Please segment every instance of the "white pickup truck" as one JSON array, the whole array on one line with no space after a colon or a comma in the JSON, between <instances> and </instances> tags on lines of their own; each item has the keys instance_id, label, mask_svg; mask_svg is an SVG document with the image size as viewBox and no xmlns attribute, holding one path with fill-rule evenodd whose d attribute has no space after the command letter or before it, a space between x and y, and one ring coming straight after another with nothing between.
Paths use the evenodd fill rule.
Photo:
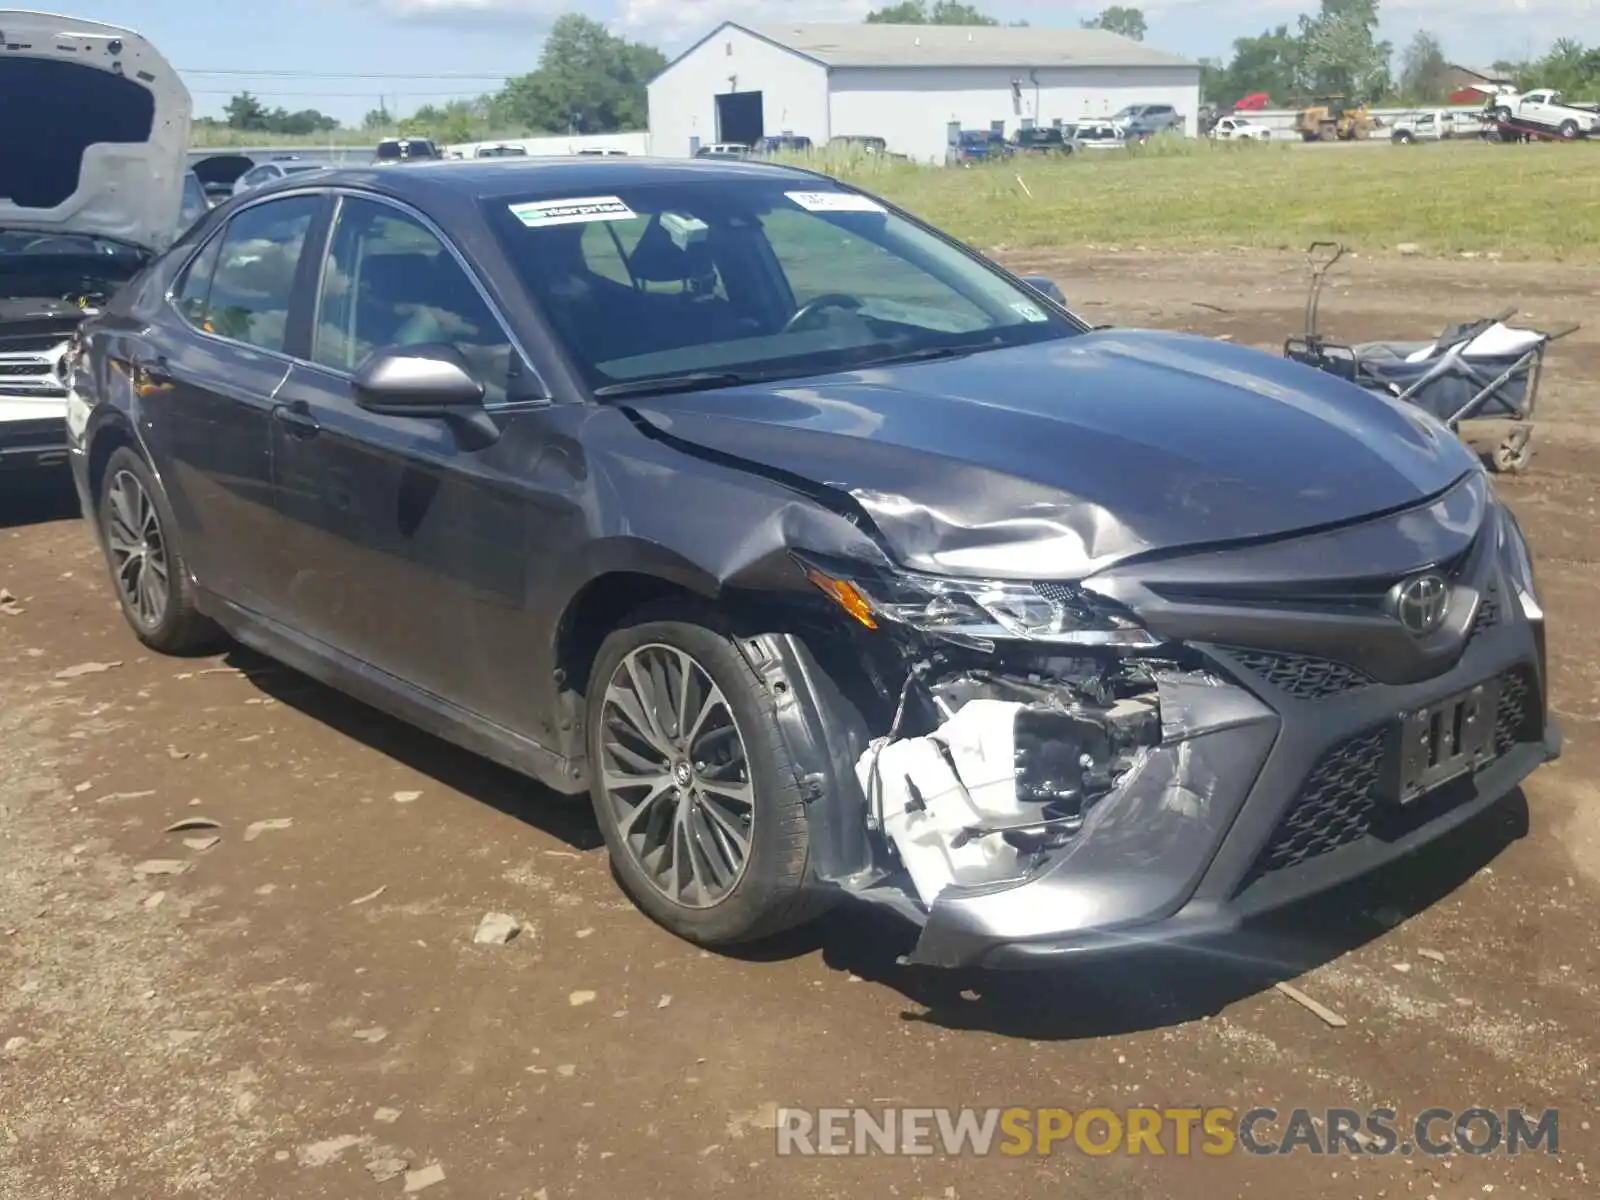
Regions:
<instances>
[{"instance_id":1,"label":"white pickup truck","mask_svg":"<svg viewBox=\"0 0 1600 1200\"><path fill-rule=\"evenodd\" d=\"M1476 114L1445 109L1436 109L1411 113L1396 120L1391 131L1391 141L1401 144L1475 136L1480 132Z\"/></svg>"},{"instance_id":2,"label":"white pickup truck","mask_svg":"<svg viewBox=\"0 0 1600 1200\"><path fill-rule=\"evenodd\" d=\"M1516 95L1496 96L1489 114L1500 122L1527 125L1552 132L1569 139L1600 133L1600 109L1566 103L1558 91L1540 89Z\"/></svg>"}]
</instances>

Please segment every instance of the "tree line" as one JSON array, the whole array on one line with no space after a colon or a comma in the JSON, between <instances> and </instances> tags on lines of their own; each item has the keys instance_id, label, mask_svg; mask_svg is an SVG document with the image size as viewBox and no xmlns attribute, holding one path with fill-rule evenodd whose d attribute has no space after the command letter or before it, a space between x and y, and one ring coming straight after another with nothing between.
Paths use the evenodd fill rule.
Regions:
<instances>
[{"instance_id":1,"label":"tree line","mask_svg":"<svg viewBox=\"0 0 1600 1200\"><path fill-rule=\"evenodd\" d=\"M645 129L647 122L646 84L668 61L658 48L614 35L598 22L575 12L555 19L533 72L508 79L500 90L479 97L425 105L402 117L381 105L367 114L361 126L373 134L395 131L452 143L482 139L491 133L586 134ZM1434 34L1419 31L1396 57L1392 44L1378 38L1379 0L1320 0L1316 12L1234 42L1229 60L1201 60L1204 100L1227 108L1249 94L1264 92L1277 104L1291 104L1314 95L1341 94L1358 101L1424 104L1445 101L1456 75ZM1492 64L1524 89L1547 85L1577 97L1600 89L1600 49L1562 38L1538 61ZM248 92L231 99L221 120L204 117L199 123L252 132L310 135L339 128L340 122L315 110L269 109ZM960 0L903 0L867 14L867 23L996 26L1001 21ZM1143 41L1148 27L1141 9L1113 4L1080 24Z\"/></svg>"}]
</instances>

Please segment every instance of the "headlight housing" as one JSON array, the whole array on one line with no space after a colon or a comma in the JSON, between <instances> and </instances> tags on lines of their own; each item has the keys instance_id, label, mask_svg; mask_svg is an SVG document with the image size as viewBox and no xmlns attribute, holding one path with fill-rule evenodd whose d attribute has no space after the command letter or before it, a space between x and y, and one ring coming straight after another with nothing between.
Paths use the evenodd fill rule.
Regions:
<instances>
[{"instance_id":1,"label":"headlight housing","mask_svg":"<svg viewBox=\"0 0 1600 1200\"><path fill-rule=\"evenodd\" d=\"M851 578L809 563L802 563L811 582L862 625L875 630L881 621L897 624L952 641L990 650L997 641L1026 641L1085 647L1155 647L1162 640L1108 602L1068 583L967 579L898 572Z\"/></svg>"},{"instance_id":2,"label":"headlight housing","mask_svg":"<svg viewBox=\"0 0 1600 1200\"><path fill-rule=\"evenodd\" d=\"M1544 616L1538 597L1531 557L1519 523L1510 509L1502 505L1500 509L1499 536L1502 563L1525 616L1531 621L1542 620Z\"/></svg>"}]
</instances>

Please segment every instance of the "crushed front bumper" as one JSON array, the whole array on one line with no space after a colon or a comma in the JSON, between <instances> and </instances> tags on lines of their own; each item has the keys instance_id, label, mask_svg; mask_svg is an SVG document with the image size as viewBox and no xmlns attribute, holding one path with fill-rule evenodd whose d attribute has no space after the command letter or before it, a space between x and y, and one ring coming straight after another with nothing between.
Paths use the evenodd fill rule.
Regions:
<instances>
[{"instance_id":1,"label":"crushed front bumper","mask_svg":"<svg viewBox=\"0 0 1600 1200\"><path fill-rule=\"evenodd\" d=\"M984 888L947 888L934 903L910 961L945 967L1036 967L1089 954L1207 938L1232 931L1250 918L1338 886L1428 844L1492 806L1560 750L1559 734L1546 716L1543 651L1531 623L1505 611L1497 624L1474 633L1455 668L1424 682L1395 686L1373 683L1307 696L1278 673L1255 674L1220 647L1196 647L1252 686L1171 683L1162 687L1163 740L1094 807L1077 837L1023 882ZM1394 733L1400 716L1492 680L1498 683L1493 758L1406 805L1391 797L1385 784L1397 750Z\"/></svg>"}]
</instances>

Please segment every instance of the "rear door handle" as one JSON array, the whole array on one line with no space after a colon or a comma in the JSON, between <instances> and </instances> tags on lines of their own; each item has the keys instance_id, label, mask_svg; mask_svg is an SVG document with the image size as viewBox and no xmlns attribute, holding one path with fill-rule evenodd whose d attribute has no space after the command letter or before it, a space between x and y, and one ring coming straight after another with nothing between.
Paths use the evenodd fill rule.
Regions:
<instances>
[{"instance_id":1,"label":"rear door handle","mask_svg":"<svg viewBox=\"0 0 1600 1200\"><path fill-rule=\"evenodd\" d=\"M296 401L290 404L275 406L272 411L273 418L285 427L291 436L299 438L310 438L320 432L320 426L304 401Z\"/></svg>"}]
</instances>

